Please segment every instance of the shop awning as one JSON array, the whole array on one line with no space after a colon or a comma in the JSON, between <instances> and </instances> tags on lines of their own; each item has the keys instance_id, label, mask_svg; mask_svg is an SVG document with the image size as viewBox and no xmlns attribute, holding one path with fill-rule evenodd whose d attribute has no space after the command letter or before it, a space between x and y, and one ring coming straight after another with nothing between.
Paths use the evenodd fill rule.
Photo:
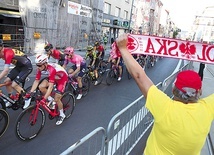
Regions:
<instances>
[{"instance_id":1,"label":"shop awning","mask_svg":"<svg viewBox=\"0 0 214 155\"><path fill-rule=\"evenodd\" d=\"M0 10L0 15L2 15L6 17L15 18L20 18L21 16L19 12L13 11L4 10Z\"/></svg>"}]
</instances>

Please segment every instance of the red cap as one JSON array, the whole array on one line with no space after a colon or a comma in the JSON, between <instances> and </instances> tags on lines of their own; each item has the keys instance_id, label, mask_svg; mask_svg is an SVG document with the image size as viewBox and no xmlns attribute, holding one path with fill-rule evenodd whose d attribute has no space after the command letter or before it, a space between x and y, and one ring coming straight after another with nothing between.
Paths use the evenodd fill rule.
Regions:
<instances>
[{"instance_id":1,"label":"red cap","mask_svg":"<svg viewBox=\"0 0 214 155\"><path fill-rule=\"evenodd\" d=\"M180 71L182 72L178 73L175 83L175 86L180 90L183 92L186 92L184 88L192 88L196 90L197 91L201 89L202 85L201 79L199 75L194 71L190 70L186 70L184 71Z\"/></svg>"}]
</instances>

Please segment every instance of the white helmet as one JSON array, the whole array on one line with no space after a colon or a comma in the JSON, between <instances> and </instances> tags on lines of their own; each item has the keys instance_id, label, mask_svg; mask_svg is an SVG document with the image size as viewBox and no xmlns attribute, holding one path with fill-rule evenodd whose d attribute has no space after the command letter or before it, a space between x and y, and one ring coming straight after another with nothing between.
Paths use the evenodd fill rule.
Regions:
<instances>
[{"instance_id":1,"label":"white helmet","mask_svg":"<svg viewBox=\"0 0 214 155\"><path fill-rule=\"evenodd\" d=\"M38 55L35 60L35 63L38 64L43 64L47 62L48 62L48 56L43 54L39 55Z\"/></svg>"}]
</instances>

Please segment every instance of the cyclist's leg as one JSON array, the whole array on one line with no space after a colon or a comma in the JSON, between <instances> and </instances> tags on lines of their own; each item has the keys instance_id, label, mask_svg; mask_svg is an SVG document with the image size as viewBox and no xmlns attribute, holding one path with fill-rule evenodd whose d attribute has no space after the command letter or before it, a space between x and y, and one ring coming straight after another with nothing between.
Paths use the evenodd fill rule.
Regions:
<instances>
[{"instance_id":1,"label":"cyclist's leg","mask_svg":"<svg viewBox=\"0 0 214 155\"><path fill-rule=\"evenodd\" d=\"M12 85L13 88L20 94L20 93L24 93L24 94L21 95L25 95L25 90L18 84L23 83L24 83L29 74L31 73L33 69L32 70L32 65L30 64L28 65L27 65L24 67L22 67L17 77L13 80Z\"/></svg>"},{"instance_id":2,"label":"cyclist's leg","mask_svg":"<svg viewBox=\"0 0 214 155\"><path fill-rule=\"evenodd\" d=\"M16 67L14 67L9 73L4 81L6 83L10 83L18 76L19 72L18 68ZM9 96L13 93L13 89L11 84L9 85L8 86L7 84L6 89L8 93L8 97Z\"/></svg>"},{"instance_id":3,"label":"cyclist's leg","mask_svg":"<svg viewBox=\"0 0 214 155\"><path fill-rule=\"evenodd\" d=\"M46 94L49 84L49 83L48 79L45 78L39 85L38 87L41 92L43 95Z\"/></svg>"},{"instance_id":4,"label":"cyclist's leg","mask_svg":"<svg viewBox=\"0 0 214 155\"><path fill-rule=\"evenodd\" d=\"M101 61L98 59L95 60L94 71L95 76L96 80L95 78L96 81L98 77L98 67Z\"/></svg>"},{"instance_id":5,"label":"cyclist's leg","mask_svg":"<svg viewBox=\"0 0 214 155\"><path fill-rule=\"evenodd\" d=\"M65 76L63 77L62 78L62 79L56 81L57 88L56 93L54 97L54 99L58 106L58 109L60 113L60 118L59 116L57 123L56 121L56 125L60 125L63 121L65 117L65 115L63 111L63 105L61 101L62 95L65 90L66 84L68 80L68 78L69 77Z\"/></svg>"},{"instance_id":6,"label":"cyclist's leg","mask_svg":"<svg viewBox=\"0 0 214 155\"><path fill-rule=\"evenodd\" d=\"M77 80L79 89L79 93L77 97L77 99L81 99L82 95L82 86L83 88L82 82L82 78L85 73L86 68L86 64L83 64L82 66L81 64L80 71L78 74Z\"/></svg>"},{"instance_id":7,"label":"cyclist's leg","mask_svg":"<svg viewBox=\"0 0 214 155\"><path fill-rule=\"evenodd\" d=\"M122 77L122 72L123 64L123 60L121 58L118 66L119 72L118 82L119 81L120 81Z\"/></svg>"},{"instance_id":8,"label":"cyclist's leg","mask_svg":"<svg viewBox=\"0 0 214 155\"><path fill-rule=\"evenodd\" d=\"M76 66L74 65L68 70L68 74L71 74L76 70Z\"/></svg>"}]
</instances>

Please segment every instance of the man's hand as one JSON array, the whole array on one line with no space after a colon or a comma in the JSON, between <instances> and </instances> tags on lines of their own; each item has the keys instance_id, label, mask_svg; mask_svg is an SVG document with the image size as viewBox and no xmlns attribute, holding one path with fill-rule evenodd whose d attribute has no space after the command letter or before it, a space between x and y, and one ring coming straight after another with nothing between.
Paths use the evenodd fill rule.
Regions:
<instances>
[{"instance_id":1,"label":"man's hand","mask_svg":"<svg viewBox=\"0 0 214 155\"><path fill-rule=\"evenodd\" d=\"M128 38L128 34L124 34L122 35L118 38L116 39L116 43L120 51L123 49L126 49L127 48Z\"/></svg>"}]
</instances>

